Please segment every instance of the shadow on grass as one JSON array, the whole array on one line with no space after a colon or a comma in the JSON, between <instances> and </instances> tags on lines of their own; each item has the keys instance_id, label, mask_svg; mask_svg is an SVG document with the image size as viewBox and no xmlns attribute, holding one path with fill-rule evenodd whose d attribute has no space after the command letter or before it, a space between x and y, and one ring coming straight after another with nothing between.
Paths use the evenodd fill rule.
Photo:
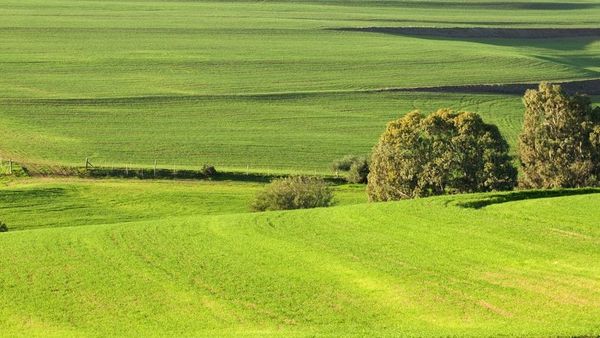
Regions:
<instances>
[{"instance_id":1,"label":"shadow on grass","mask_svg":"<svg viewBox=\"0 0 600 338\"><path fill-rule=\"evenodd\" d=\"M577 38L592 38L597 39L600 35L600 28L509 28L487 27L342 27L329 29L340 31L373 33L431 38L462 39L527 39L531 40L544 39Z\"/></svg>"},{"instance_id":2,"label":"shadow on grass","mask_svg":"<svg viewBox=\"0 0 600 338\"><path fill-rule=\"evenodd\" d=\"M185 180L225 181L229 181L259 183L269 183L274 179L290 175L256 173L230 172L219 172L213 175L207 175L200 170L182 169L175 170L167 169L137 168L109 168L97 167L88 169L80 168L77 170L79 177L96 178L112 178L135 179L162 179ZM343 184L347 182L342 177L324 177L324 180L335 185Z\"/></svg>"},{"instance_id":3,"label":"shadow on grass","mask_svg":"<svg viewBox=\"0 0 600 338\"><path fill-rule=\"evenodd\" d=\"M462 1L402 0L381 0L368 2L352 0L330 0L325 3L329 5L354 6L363 6L405 8L436 9L444 8L474 10L553 10L557 11L593 9L599 5L592 3L570 2L564 1L560 2L542 1L544 2L522 1ZM298 1L298 2L323 4L323 1L309 0Z\"/></svg>"},{"instance_id":4,"label":"shadow on grass","mask_svg":"<svg viewBox=\"0 0 600 338\"><path fill-rule=\"evenodd\" d=\"M548 190L537 190L519 191L504 193L491 194L480 199L461 202L457 203L457 206L465 208L479 209L490 205L510 202L523 200L534 199L548 198L568 196L600 193L600 188L581 188L579 189L570 189Z\"/></svg>"},{"instance_id":5,"label":"shadow on grass","mask_svg":"<svg viewBox=\"0 0 600 338\"><path fill-rule=\"evenodd\" d=\"M26 200L29 204L33 201L42 200L49 200L67 195L68 193L67 189L56 187L52 188L36 188L22 189L0 190L0 209L12 203L16 203L19 204Z\"/></svg>"},{"instance_id":6,"label":"shadow on grass","mask_svg":"<svg viewBox=\"0 0 600 338\"><path fill-rule=\"evenodd\" d=\"M481 27L353 27L331 28L329 30L352 32L372 33L411 37L430 40L459 41L479 43L508 47L549 49L563 51L583 50L600 39L600 28L509 28L487 27Z\"/></svg>"},{"instance_id":7,"label":"shadow on grass","mask_svg":"<svg viewBox=\"0 0 600 338\"><path fill-rule=\"evenodd\" d=\"M442 93L468 93L466 94L481 93L506 94L511 95L523 95L527 89L536 89L540 83L507 83L505 84L490 84L468 85L456 85L429 87L397 88L391 88L379 90L381 92L419 92ZM588 79L590 80L568 81L552 81L553 84L560 84L564 91L570 94L580 93L584 93L588 95L600 95L600 79Z\"/></svg>"}]
</instances>

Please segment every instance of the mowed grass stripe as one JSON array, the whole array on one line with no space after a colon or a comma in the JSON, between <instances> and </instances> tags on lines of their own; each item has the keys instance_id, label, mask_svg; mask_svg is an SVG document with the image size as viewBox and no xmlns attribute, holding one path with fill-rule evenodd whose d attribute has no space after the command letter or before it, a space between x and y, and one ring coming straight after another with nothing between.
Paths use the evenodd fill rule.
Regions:
<instances>
[{"instance_id":1,"label":"mowed grass stripe","mask_svg":"<svg viewBox=\"0 0 600 338\"><path fill-rule=\"evenodd\" d=\"M462 197L444 197L401 202L289 212L185 218L118 225L12 232L0 236L0 253L7 263L0 273L3 284L0 324L6 334L70 334L113 335L214 334L227 335L248 334L334 334L520 335L595 335L600 331L597 320L600 301L599 228L591 227L600 216L594 206L600 195L594 194L504 203L477 210L454 206ZM533 213L562 216L559 220L533 221L515 211L528 210ZM572 204L590 211L583 216L570 213Z\"/></svg>"}]
</instances>

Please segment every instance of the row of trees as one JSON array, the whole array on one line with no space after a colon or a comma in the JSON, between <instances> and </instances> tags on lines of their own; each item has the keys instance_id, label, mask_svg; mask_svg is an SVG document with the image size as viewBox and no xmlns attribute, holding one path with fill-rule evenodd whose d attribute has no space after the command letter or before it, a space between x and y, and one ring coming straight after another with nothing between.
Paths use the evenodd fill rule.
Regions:
<instances>
[{"instance_id":1,"label":"row of trees","mask_svg":"<svg viewBox=\"0 0 600 338\"><path fill-rule=\"evenodd\" d=\"M528 90L523 100L526 108L523 129L519 138L519 157L523 175L518 183L517 171L509 154L508 145L496 126L484 123L480 116L474 113L459 112L443 109L426 116L415 111L397 120L390 122L373 151L369 170L367 191L371 201L382 201L450 193L481 192L512 189L519 183L524 188L548 188L594 186L600 184L600 107L593 108L589 97L581 95L568 96L558 85L542 83L537 90Z\"/></svg>"},{"instance_id":2,"label":"row of trees","mask_svg":"<svg viewBox=\"0 0 600 338\"><path fill-rule=\"evenodd\" d=\"M486 123L475 113L459 112L443 109L426 116L418 112L412 112L397 120L390 122L374 148L370 161L365 156L347 156L334 162L331 168L336 172L345 172L350 183L367 183L367 190L370 201L383 201L451 193L460 193L511 190L518 185L527 188L552 188L594 186L600 185L600 107L593 108L589 97L581 95L568 96L559 85L543 83L535 90L528 90L524 97L525 111L523 128L519 138L519 157L522 173L519 181L514 161L509 154L509 147L496 126ZM274 181L265 191L258 195L253 207L256 211L305 208L328 206L333 203L333 192L322 179L306 177L291 177Z\"/></svg>"}]
</instances>

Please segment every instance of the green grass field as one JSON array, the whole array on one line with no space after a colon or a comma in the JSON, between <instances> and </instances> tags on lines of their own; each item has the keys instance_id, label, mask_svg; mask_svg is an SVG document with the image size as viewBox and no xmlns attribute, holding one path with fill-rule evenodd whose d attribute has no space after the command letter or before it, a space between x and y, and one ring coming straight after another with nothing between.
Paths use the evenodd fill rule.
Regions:
<instances>
[{"instance_id":1,"label":"green grass field","mask_svg":"<svg viewBox=\"0 0 600 338\"><path fill-rule=\"evenodd\" d=\"M362 94L345 94L290 95L286 97L214 98L131 100L113 102L109 100L97 100L66 102L20 103L3 105L5 114L1 117L5 137L0 140L0 149L11 149L13 157L51 164L83 165L86 157L91 157L95 165L132 165L151 166L155 158L162 167L199 165L203 163L214 163L218 169L229 168L299 171L327 171L332 161L346 154L368 154L388 122L413 109L433 110L441 106L481 111L487 120L497 123L511 141L515 140L521 121L521 104L519 99L494 95L467 96L463 95L394 93ZM39 111L42 118L32 120L30 111Z\"/></svg>"},{"instance_id":2,"label":"green grass field","mask_svg":"<svg viewBox=\"0 0 600 338\"><path fill-rule=\"evenodd\" d=\"M16 231L0 234L0 285L0 326L4 336L120 336L275 335L280 336L347 335L528 336L594 336L600 334L600 263L599 193L498 203L474 210L459 205L492 196L474 195L422 199L392 203L346 206L302 211L166 218L129 223ZM29 217L46 217L44 209Z\"/></svg>"},{"instance_id":3,"label":"green grass field","mask_svg":"<svg viewBox=\"0 0 600 338\"><path fill-rule=\"evenodd\" d=\"M249 204L265 183L229 181L188 181L19 177L6 177L8 159L14 160L16 176L26 176L22 166L34 172L75 173L63 166L83 166L87 157L98 167L149 167L198 169L204 163L214 164L219 171L246 171L264 174L330 174L329 163L345 154L368 155L387 122L415 109L427 112L446 107L480 113L486 122L496 124L515 152L523 111L520 95L456 93L401 92L395 89L452 85L505 84L547 80L562 81L600 78L600 40L596 37L567 37L558 39L438 38L343 30L370 27L600 28L600 3L595 0L566 1L544 0L442 0L218 1L174 0L2 0L0 12L0 219L10 230L0 234L0 337L298 336L600 336L600 189L529 191L448 196L387 203L368 203L364 185L334 185L336 206L322 209L252 213Z\"/></svg>"},{"instance_id":4,"label":"green grass field","mask_svg":"<svg viewBox=\"0 0 600 338\"><path fill-rule=\"evenodd\" d=\"M86 157L104 165L149 165L156 159L164 166L192 167L208 161L224 168L325 172L330 161L346 153L368 153L387 121L415 108L429 110L441 107L475 110L491 122L498 123L512 145L520 125L520 99L514 96L370 93L364 91L403 87L584 79L599 77L600 41L592 37L530 40L504 39L453 40L330 30L345 27L393 26L480 27L599 27L600 6L595 2L499 2L339 1L262 2L156 1L105 1L28 0L6 1L0 14L0 75L0 131L4 136L0 141L2 157L43 164L81 165Z\"/></svg>"}]
</instances>

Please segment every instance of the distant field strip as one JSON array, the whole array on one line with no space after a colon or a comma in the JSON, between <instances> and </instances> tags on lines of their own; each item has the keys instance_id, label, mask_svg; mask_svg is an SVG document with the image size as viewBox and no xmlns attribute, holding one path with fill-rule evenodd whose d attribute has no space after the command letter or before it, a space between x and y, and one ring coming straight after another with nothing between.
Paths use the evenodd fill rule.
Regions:
<instances>
[{"instance_id":1,"label":"distant field strip","mask_svg":"<svg viewBox=\"0 0 600 338\"><path fill-rule=\"evenodd\" d=\"M253 99L276 100L307 98L324 95L349 94L362 94L388 92L421 92L444 93L473 93L510 94L523 95L527 89L537 88L539 82L531 83L508 83L486 84L471 84L452 86L408 87L393 87L357 90L302 91L290 92L250 93L213 95L174 95L168 96L164 95L146 96L120 97L94 98L75 98L59 99L51 98L13 99L9 98L5 99L0 98L0 103L15 104L47 104L51 105L62 104L80 104L85 105L102 103L111 104L135 103L141 101L153 102L203 100L224 99ZM572 94L577 93L584 93L588 95L600 95L600 79L588 79L584 80L565 80L551 81L551 83L560 84L565 91Z\"/></svg>"},{"instance_id":2,"label":"distant field strip","mask_svg":"<svg viewBox=\"0 0 600 338\"><path fill-rule=\"evenodd\" d=\"M184 167L199 168L204 162L216 165L218 170L228 168L242 170L286 170L290 172L331 173L328 166L334 159L349 154L368 154L387 122L415 109L430 111L443 107L480 112L487 121L496 123L513 145L521 122L522 105L519 97L487 94L472 95L459 94L390 92L350 93L293 94L238 97L186 97L114 98L59 100L43 100L35 99L3 101L0 122L2 158L26 162L83 166L86 156L96 165L104 167L151 166L156 159L160 168Z\"/></svg>"},{"instance_id":3,"label":"distant field strip","mask_svg":"<svg viewBox=\"0 0 600 338\"><path fill-rule=\"evenodd\" d=\"M3 48L0 54L0 88L3 97L24 98L77 98L169 95L226 94L316 91L520 82L598 78L597 68L600 46L591 37L527 42L513 41L498 46L484 41L433 40L404 36L327 30L327 28L364 27L367 21L374 27L383 27L397 18L414 27L411 22L429 21L428 27L436 24L473 27L479 22L498 22L506 28L537 28L600 29L600 23L589 19L600 16L600 7L593 3L568 4L557 2L530 4L519 2L462 2L342 1L284 2L138 1L134 2L102 1L28 0L19 2L9 1L0 15L0 37Z\"/></svg>"}]
</instances>

